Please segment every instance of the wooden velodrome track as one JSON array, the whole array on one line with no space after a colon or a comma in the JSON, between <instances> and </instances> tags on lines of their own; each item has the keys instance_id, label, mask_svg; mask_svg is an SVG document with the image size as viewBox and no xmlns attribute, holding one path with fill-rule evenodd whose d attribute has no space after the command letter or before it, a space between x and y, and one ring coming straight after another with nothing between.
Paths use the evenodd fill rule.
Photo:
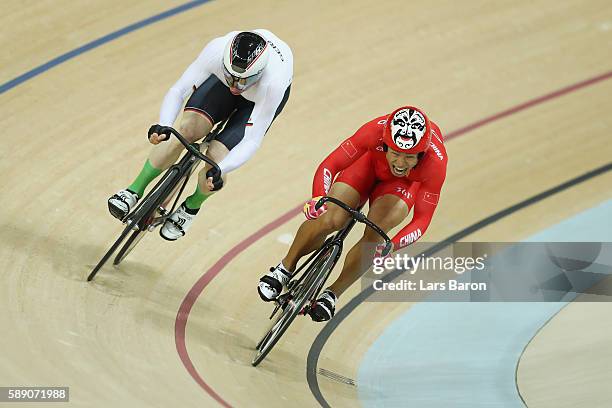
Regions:
<instances>
[{"instance_id":1,"label":"wooden velodrome track","mask_svg":"<svg viewBox=\"0 0 612 408\"><path fill-rule=\"evenodd\" d=\"M296 2L219 0L206 3L121 36L4 91L1 96L0 190L3 198L0 238L1 281L0 290L0 385L70 385L72 406L168 407L173 406L316 406L306 378L306 356L322 326L301 318L260 368L249 366L254 345L265 327L270 306L260 303L255 288L258 277L286 251L286 244L276 238L295 231L301 220L294 209L308 197L313 170L327 153L365 121L408 103L423 107L448 136L449 170L440 205L425 239L437 242L496 212L611 162L612 107L612 3L605 1L439 1L429 4L400 1ZM295 73L291 99L253 160L230 176L227 188L208 202L187 238L171 244L155 235L147 237L120 268L105 267L92 285L85 282L85 276L121 228L106 211L106 197L128 184L140 168L148 150L144 132L157 118L161 97L210 38L232 30L267 27L289 43L295 54ZM31 1L3 2L1 80L2 84L52 59L117 30L182 4L164 1ZM516 241L612 197L612 173L602 173L513 214L465 238L472 240ZM342 322L320 352L319 366L353 379L362 355L391 320L407 310L411 304L364 303ZM529 363L530 386L524 396L529 406L589 406L589 398L600 401L609 388L583 386L581 404L572 404L572 390L555 388L555 377L537 375L546 368ZM567 323L554 326L553 339L574 333L572 322L581 321L580 330L612 339L610 324L602 334L599 322L611 316L608 304L593 304L588 310L569 306L558 315ZM358 405L354 388L319 377L320 390L332 407ZM612 363L609 351L595 349L572 366L572 371L611 381L610 371L601 370L601 357ZM251 242L242 241L289 211L287 216ZM357 285L340 301L340 307L361 289Z\"/></svg>"}]
</instances>

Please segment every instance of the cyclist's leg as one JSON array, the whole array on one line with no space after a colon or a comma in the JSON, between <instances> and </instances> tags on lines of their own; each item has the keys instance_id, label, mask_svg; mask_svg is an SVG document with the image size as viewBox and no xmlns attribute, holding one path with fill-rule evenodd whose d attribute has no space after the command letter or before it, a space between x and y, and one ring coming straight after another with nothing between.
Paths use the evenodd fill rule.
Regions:
<instances>
[{"instance_id":1,"label":"cyclist's leg","mask_svg":"<svg viewBox=\"0 0 612 408\"><path fill-rule=\"evenodd\" d=\"M131 184L125 190L121 190L109 199L109 209L117 218L121 218L128 213L139 198L142 197L147 186L166 169L176 161L183 147L175 138L171 138L170 141L156 145L152 149L149 156L140 172ZM188 140L194 141L211 131L212 125L209 119L193 112L185 112L181 120L180 131ZM118 206L122 208L117 209Z\"/></svg>"},{"instance_id":2,"label":"cyclist's leg","mask_svg":"<svg viewBox=\"0 0 612 408\"><path fill-rule=\"evenodd\" d=\"M228 88L212 74L194 93L186 104L184 117L189 120L180 126L186 130L194 123L199 124L207 124L204 134L183 134L191 142L204 136L210 132L213 123L224 121L232 114L239 102L239 97L232 95ZM207 168L199 172L197 190L183 202L168 218L160 230L160 235L167 240L175 240L185 235L192 223L201 205L211 194L205 186L205 175ZM230 151L217 141L211 141L206 154L216 161L220 161ZM176 160L182 148L182 144L173 160ZM202 129L198 127L197 132ZM201 182L204 177L204 183Z\"/></svg>"},{"instance_id":3,"label":"cyclist's leg","mask_svg":"<svg viewBox=\"0 0 612 408\"><path fill-rule=\"evenodd\" d=\"M293 271L301 257L312 252L320 247L327 235L342 228L349 219L349 215L339 207L332 203L328 203L328 211L317 219L303 222L287 255L283 260L283 264L289 271ZM372 169L372 158L370 154L366 153L338 175L330 190L329 195L342 201L353 208L357 208L366 202L376 182L374 173Z\"/></svg>"},{"instance_id":4,"label":"cyclist's leg","mask_svg":"<svg viewBox=\"0 0 612 408\"><path fill-rule=\"evenodd\" d=\"M330 203L327 211L317 219L305 221L300 227L288 253L278 266L271 268L269 273L261 277L258 286L258 292L263 301L269 301L276 299L290 278L291 272L295 271L296 265L301 257L319 248L328 234L341 228L345 225L349 218L348 214L342 209L334 204ZM352 207L357 207L361 201L360 193L353 187L343 182L335 182L330 189L329 195L339 199Z\"/></svg>"},{"instance_id":5,"label":"cyclist's leg","mask_svg":"<svg viewBox=\"0 0 612 408\"><path fill-rule=\"evenodd\" d=\"M223 129L210 144L206 154L217 163L221 162L229 153L233 149L242 141L245 135L246 127L254 107L254 103L246 100L240 96L235 96L236 100L236 110L232 112L228 120ZM198 174L198 188L204 195L211 196L214 192L208 190L206 172L212 167L207 163ZM227 175L223 175L224 186L227 182Z\"/></svg>"},{"instance_id":6,"label":"cyclist's leg","mask_svg":"<svg viewBox=\"0 0 612 408\"><path fill-rule=\"evenodd\" d=\"M401 223L408 215L411 208L414 204L414 196L418 187L415 183L410 184L400 181L393 181L379 184L373 192L371 198L371 204L367 217L387 233ZM329 288L338 297L369 268L374 255L375 245L384 241L376 232L369 228L365 228L364 235L348 252L340 275Z\"/></svg>"},{"instance_id":7,"label":"cyclist's leg","mask_svg":"<svg viewBox=\"0 0 612 408\"><path fill-rule=\"evenodd\" d=\"M207 163L202 170L198 174L198 183L195 191L191 196L187 197L184 203L191 213L196 214L199 210L203 202L209 198L215 191L208 191L206 172L212 167ZM217 163L218 163L229 153L229 149L218 140L212 140L209 145L205 155ZM223 177L222 177L225 184L227 180L224 175Z\"/></svg>"},{"instance_id":8,"label":"cyclist's leg","mask_svg":"<svg viewBox=\"0 0 612 408\"><path fill-rule=\"evenodd\" d=\"M202 138L212 130L213 124L210 117L194 110L185 110L181 119L179 127L179 132L191 143L192 143ZM153 146L149 155L148 160L153 167L163 171L175 163L180 155L184 150L183 146L176 138L171 137L169 141Z\"/></svg>"},{"instance_id":9,"label":"cyclist's leg","mask_svg":"<svg viewBox=\"0 0 612 408\"><path fill-rule=\"evenodd\" d=\"M185 235L190 227L199 211L201 206L214 192L208 190L206 186L206 167L198 173L198 182L195 191L183 201L179 207L175 210L165 222L160 231L161 237L169 241L173 241ZM229 151L220 142L213 140L209 145L205 154L215 161L220 161L226 156Z\"/></svg>"},{"instance_id":10,"label":"cyclist's leg","mask_svg":"<svg viewBox=\"0 0 612 408\"><path fill-rule=\"evenodd\" d=\"M370 260L374 252L375 244L383 240L374 231L366 227L362 238L351 248L346 257L341 273L334 283L322 291L309 312L312 319L318 322L327 321L334 316L336 300L352 283L368 269L370 262L364 262L365 258ZM388 232L402 221L408 215L409 207L401 198L392 194L384 194L385 191L394 191L389 188L381 191L379 183L371 195L371 203L368 218L380 227L383 231ZM392 181L383 184L397 184Z\"/></svg>"},{"instance_id":11,"label":"cyclist's leg","mask_svg":"<svg viewBox=\"0 0 612 408\"><path fill-rule=\"evenodd\" d=\"M328 203L328 209L323 215L316 219L304 221L297 231L296 236L287 254L283 259L282 263L288 271L294 271L297 264L302 257L319 248L325 239L329 234L342 228L349 221L349 215L341 208L332 203ZM360 193L352 186L343 182L335 182L330 189L329 195L342 201L348 205L354 208L358 207L361 201Z\"/></svg>"},{"instance_id":12,"label":"cyclist's leg","mask_svg":"<svg viewBox=\"0 0 612 408\"><path fill-rule=\"evenodd\" d=\"M184 200L181 204L170 216L165 222L160 231L161 237L169 241L173 241L185 235L198 213L203 202L211 196L214 192L208 191L206 184L206 167L198 173L198 183L194 192ZM209 145L207 150L206 155L216 161L222 160L229 152L225 146L214 139Z\"/></svg>"},{"instance_id":13,"label":"cyclist's leg","mask_svg":"<svg viewBox=\"0 0 612 408\"><path fill-rule=\"evenodd\" d=\"M233 110L235 105L235 99L226 86L213 75L208 78L192 93L187 102L178 129L185 138L191 142L195 142L208 134L211 130L214 124L226 119ZM142 171L131 186L140 195L151 181L165 169L174 164L184 149L181 143L172 136L168 142L161 143L153 147Z\"/></svg>"}]
</instances>

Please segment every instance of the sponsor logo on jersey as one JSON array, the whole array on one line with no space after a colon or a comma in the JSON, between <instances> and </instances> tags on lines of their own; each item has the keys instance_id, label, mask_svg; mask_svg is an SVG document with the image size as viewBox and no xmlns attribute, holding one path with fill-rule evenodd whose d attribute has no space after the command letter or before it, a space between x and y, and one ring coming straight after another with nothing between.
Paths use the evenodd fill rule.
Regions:
<instances>
[{"instance_id":1,"label":"sponsor logo on jersey","mask_svg":"<svg viewBox=\"0 0 612 408\"><path fill-rule=\"evenodd\" d=\"M402 187L396 187L396 192L400 193L403 196L407 199L411 199L412 196L411 196L410 192L406 189Z\"/></svg>"},{"instance_id":2,"label":"sponsor logo on jersey","mask_svg":"<svg viewBox=\"0 0 612 408\"><path fill-rule=\"evenodd\" d=\"M342 148L349 158L352 158L357 152L357 150L349 139L343 143L341 145Z\"/></svg>"},{"instance_id":3,"label":"sponsor logo on jersey","mask_svg":"<svg viewBox=\"0 0 612 408\"><path fill-rule=\"evenodd\" d=\"M324 189L326 194L328 193L331 187L332 181L332 174L330 170L324 167L323 172L323 177Z\"/></svg>"},{"instance_id":4,"label":"sponsor logo on jersey","mask_svg":"<svg viewBox=\"0 0 612 408\"><path fill-rule=\"evenodd\" d=\"M437 205L439 198L439 194L429 193L431 192L425 192L423 199L426 202L435 205Z\"/></svg>"},{"instance_id":5,"label":"sponsor logo on jersey","mask_svg":"<svg viewBox=\"0 0 612 408\"><path fill-rule=\"evenodd\" d=\"M432 142L431 144L430 142L430 146L432 149L436 154L439 159L442 160L444 159L444 157L441 153L438 147Z\"/></svg>"},{"instance_id":6,"label":"sponsor logo on jersey","mask_svg":"<svg viewBox=\"0 0 612 408\"><path fill-rule=\"evenodd\" d=\"M284 62L285 61L283 55L280 50L272 41L268 40L268 44L272 47L279 56L281 60L282 61Z\"/></svg>"},{"instance_id":7,"label":"sponsor logo on jersey","mask_svg":"<svg viewBox=\"0 0 612 408\"><path fill-rule=\"evenodd\" d=\"M417 229L404 236L400 239L400 247L403 247L408 245L414 242L422 236L422 232L421 232L420 228Z\"/></svg>"},{"instance_id":8,"label":"sponsor logo on jersey","mask_svg":"<svg viewBox=\"0 0 612 408\"><path fill-rule=\"evenodd\" d=\"M379 121L378 120L377 124L382 125L386 124L387 120L386 122L386 119L383 119Z\"/></svg>"}]
</instances>

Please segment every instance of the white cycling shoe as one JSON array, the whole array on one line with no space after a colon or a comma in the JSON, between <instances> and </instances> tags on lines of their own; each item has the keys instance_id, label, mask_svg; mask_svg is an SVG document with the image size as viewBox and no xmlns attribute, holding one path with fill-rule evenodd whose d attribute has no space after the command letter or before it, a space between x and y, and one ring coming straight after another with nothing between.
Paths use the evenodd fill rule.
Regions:
<instances>
[{"instance_id":1,"label":"white cycling shoe","mask_svg":"<svg viewBox=\"0 0 612 408\"><path fill-rule=\"evenodd\" d=\"M137 202L139 198L137 194L130 191L126 189L119 191L108 199L108 205L109 211L116 219L122 220L126 217Z\"/></svg>"},{"instance_id":2,"label":"white cycling shoe","mask_svg":"<svg viewBox=\"0 0 612 408\"><path fill-rule=\"evenodd\" d=\"M322 322L330 320L334 316L335 312L335 306L337 299L336 295L329 289L325 289L319 296L315 302L309 313L313 321L318 322Z\"/></svg>"},{"instance_id":3,"label":"white cycling shoe","mask_svg":"<svg viewBox=\"0 0 612 408\"><path fill-rule=\"evenodd\" d=\"M196 215L194 214L189 214L186 210L184 204L180 204L182 205L168 217L160 230L160 236L166 240L170 241L174 241L184 236L187 231L191 226Z\"/></svg>"},{"instance_id":4,"label":"white cycling shoe","mask_svg":"<svg viewBox=\"0 0 612 408\"><path fill-rule=\"evenodd\" d=\"M291 273L284 268L281 264L280 264L275 267L271 267L269 272L267 274L260 278L257 289L261 299L267 302L275 300L282 292L283 289L289 281L291 277Z\"/></svg>"}]
</instances>

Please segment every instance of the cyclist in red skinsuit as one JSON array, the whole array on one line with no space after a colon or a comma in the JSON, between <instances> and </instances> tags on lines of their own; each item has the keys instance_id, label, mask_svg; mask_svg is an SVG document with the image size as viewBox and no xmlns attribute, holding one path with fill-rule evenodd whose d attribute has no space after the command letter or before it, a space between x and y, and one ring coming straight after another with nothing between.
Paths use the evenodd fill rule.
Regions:
<instances>
[{"instance_id":1,"label":"cyclist in red skinsuit","mask_svg":"<svg viewBox=\"0 0 612 408\"><path fill-rule=\"evenodd\" d=\"M353 136L346 140L323 161L316 171L313 182L312 197L328 195L330 186L325 182L332 179L340 172L335 182L343 182L353 187L360 192L361 206L369 199L372 204L380 197L386 194L395 195L405 202L410 209L414 206L414 215L411 222L404 227L393 239L394 248L398 249L406 246L415 241L424 234L432 219L446 175L447 158L440 130L435 123L431 123L432 138L430 143L433 145L415 167L404 178L394 175L384 153L381 129L386 121L386 115L366 123Z\"/></svg>"},{"instance_id":2,"label":"cyclist in red skinsuit","mask_svg":"<svg viewBox=\"0 0 612 408\"><path fill-rule=\"evenodd\" d=\"M387 232L404 221L413 207L414 213L412 219L392 240L395 251L418 240L428 228L439 200L440 192L446 176L447 156L440 129L420 109L408 106L397 109L390 114L375 119L362 126L354 135L347 139L320 164L314 176L312 199L305 204L304 213L309 220L302 224L287 255L278 266L261 279L258 290L263 300L273 300L278 295L300 258L319 247L327 235L342 228L348 220L348 215L334 204L316 211L314 205L320 196L330 195L355 208L370 202L368 217ZM364 256L376 256L373 243L379 243L383 240L373 231L366 227L363 237L348 253L341 273L337 280L321 294L311 312L312 320L321 321L329 320L333 316L336 299L369 267L361 262Z\"/></svg>"}]
</instances>

